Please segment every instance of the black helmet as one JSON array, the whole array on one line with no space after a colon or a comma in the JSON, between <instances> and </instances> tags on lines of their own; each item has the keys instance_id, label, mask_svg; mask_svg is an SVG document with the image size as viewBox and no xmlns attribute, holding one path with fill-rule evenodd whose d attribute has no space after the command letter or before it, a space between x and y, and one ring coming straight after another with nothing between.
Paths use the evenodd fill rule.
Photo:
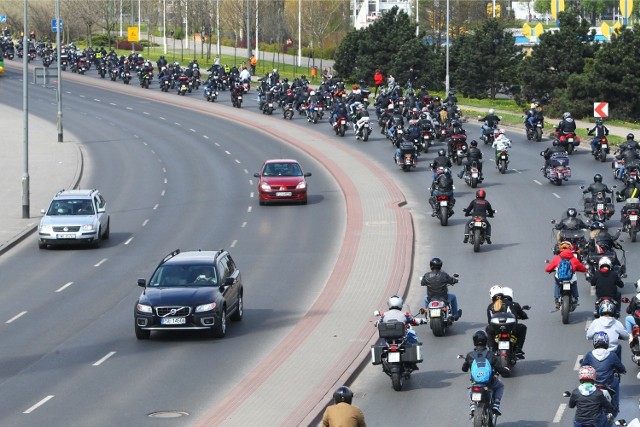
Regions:
<instances>
[{"instance_id":1,"label":"black helmet","mask_svg":"<svg viewBox=\"0 0 640 427\"><path fill-rule=\"evenodd\" d=\"M567 217L574 218L575 218L577 214L577 210L574 208L572 207L567 209Z\"/></svg>"},{"instance_id":2,"label":"black helmet","mask_svg":"<svg viewBox=\"0 0 640 427\"><path fill-rule=\"evenodd\" d=\"M438 96L437 95L434 99L434 101L436 101L440 102L441 100L442 99Z\"/></svg>"},{"instance_id":3,"label":"black helmet","mask_svg":"<svg viewBox=\"0 0 640 427\"><path fill-rule=\"evenodd\" d=\"M364 86L365 85L365 81L364 80L360 80L359 82L360 86Z\"/></svg>"},{"instance_id":4,"label":"black helmet","mask_svg":"<svg viewBox=\"0 0 640 427\"><path fill-rule=\"evenodd\" d=\"M343 402L350 404L352 403L353 396L353 392L347 387L345 386L341 386L334 391L333 397L335 404L337 404Z\"/></svg>"},{"instance_id":5,"label":"black helmet","mask_svg":"<svg viewBox=\"0 0 640 427\"><path fill-rule=\"evenodd\" d=\"M603 124L603 120L601 118L597 118L595 121L596 125L601 125Z\"/></svg>"},{"instance_id":6,"label":"black helmet","mask_svg":"<svg viewBox=\"0 0 640 427\"><path fill-rule=\"evenodd\" d=\"M476 140L472 140L470 143L470 146L473 147L477 147L478 143Z\"/></svg>"},{"instance_id":7,"label":"black helmet","mask_svg":"<svg viewBox=\"0 0 640 427\"><path fill-rule=\"evenodd\" d=\"M476 193L476 198L483 199L485 199L486 195L486 194L485 190L481 189L478 189Z\"/></svg>"},{"instance_id":8,"label":"black helmet","mask_svg":"<svg viewBox=\"0 0 640 427\"><path fill-rule=\"evenodd\" d=\"M553 146L559 146L560 144L560 142L557 138L553 140L553 143L552 141Z\"/></svg>"},{"instance_id":9,"label":"black helmet","mask_svg":"<svg viewBox=\"0 0 640 427\"><path fill-rule=\"evenodd\" d=\"M430 266L431 270L440 270L443 264L442 260L439 258L437 257L433 257L430 262Z\"/></svg>"},{"instance_id":10,"label":"black helmet","mask_svg":"<svg viewBox=\"0 0 640 427\"><path fill-rule=\"evenodd\" d=\"M628 141L633 141L634 139L634 134L632 133L627 134L627 137L626 137Z\"/></svg>"},{"instance_id":11,"label":"black helmet","mask_svg":"<svg viewBox=\"0 0 640 427\"><path fill-rule=\"evenodd\" d=\"M599 174L595 174L593 178L595 184L596 183L601 183L603 178L601 174L597 173Z\"/></svg>"},{"instance_id":12,"label":"black helmet","mask_svg":"<svg viewBox=\"0 0 640 427\"><path fill-rule=\"evenodd\" d=\"M479 330L473 334L473 340L474 346L486 346L488 340L487 335L485 331Z\"/></svg>"},{"instance_id":13,"label":"black helmet","mask_svg":"<svg viewBox=\"0 0 640 427\"><path fill-rule=\"evenodd\" d=\"M438 156L445 156L446 154L445 150L444 149L440 149L438 152Z\"/></svg>"}]
</instances>

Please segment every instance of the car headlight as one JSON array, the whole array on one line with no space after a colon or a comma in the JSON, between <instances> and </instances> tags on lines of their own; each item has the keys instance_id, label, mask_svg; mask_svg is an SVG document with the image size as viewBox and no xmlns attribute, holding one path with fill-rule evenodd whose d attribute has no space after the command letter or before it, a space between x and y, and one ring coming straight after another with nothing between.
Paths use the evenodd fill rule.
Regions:
<instances>
[{"instance_id":1,"label":"car headlight","mask_svg":"<svg viewBox=\"0 0 640 427\"><path fill-rule=\"evenodd\" d=\"M271 190L271 186L267 183L266 182L262 182L260 185L261 190L266 191L267 191Z\"/></svg>"},{"instance_id":2,"label":"car headlight","mask_svg":"<svg viewBox=\"0 0 640 427\"><path fill-rule=\"evenodd\" d=\"M142 313L152 313L152 308L151 306L138 303L136 306L136 310Z\"/></svg>"},{"instance_id":3,"label":"car headlight","mask_svg":"<svg viewBox=\"0 0 640 427\"><path fill-rule=\"evenodd\" d=\"M40 228L40 232L45 233L51 233L53 232L53 228L52 225L41 225Z\"/></svg>"},{"instance_id":4,"label":"car headlight","mask_svg":"<svg viewBox=\"0 0 640 427\"><path fill-rule=\"evenodd\" d=\"M196 313L203 312L211 311L215 309L216 307L216 303L207 303L209 304L205 304L197 306L195 310Z\"/></svg>"},{"instance_id":5,"label":"car headlight","mask_svg":"<svg viewBox=\"0 0 640 427\"><path fill-rule=\"evenodd\" d=\"M302 181L295 187L298 189L305 189L306 187L306 181Z\"/></svg>"},{"instance_id":6,"label":"car headlight","mask_svg":"<svg viewBox=\"0 0 640 427\"><path fill-rule=\"evenodd\" d=\"M86 224L81 227L81 229L84 231L92 231L96 229L96 228L94 224Z\"/></svg>"}]
</instances>

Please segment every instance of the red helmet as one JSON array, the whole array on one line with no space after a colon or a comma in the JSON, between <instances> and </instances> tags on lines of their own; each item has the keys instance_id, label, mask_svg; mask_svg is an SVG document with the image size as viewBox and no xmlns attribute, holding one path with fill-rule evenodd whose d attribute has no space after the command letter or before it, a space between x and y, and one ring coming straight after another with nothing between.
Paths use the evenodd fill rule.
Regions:
<instances>
[{"instance_id":1,"label":"red helmet","mask_svg":"<svg viewBox=\"0 0 640 427\"><path fill-rule=\"evenodd\" d=\"M485 190L481 189L478 189L476 193L476 198L483 199L485 199L486 195L486 194Z\"/></svg>"},{"instance_id":2,"label":"red helmet","mask_svg":"<svg viewBox=\"0 0 640 427\"><path fill-rule=\"evenodd\" d=\"M579 379L582 383L582 381L586 381L595 382L596 380L596 371L592 366L586 365L579 369Z\"/></svg>"},{"instance_id":3,"label":"red helmet","mask_svg":"<svg viewBox=\"0 0 640 427\"><path fill-rule=\"evenodd\" d=\"M355 90L359 89L358 88L358 86L357 85L353 85L352 89Z\"/></svg>"}]
</instances>

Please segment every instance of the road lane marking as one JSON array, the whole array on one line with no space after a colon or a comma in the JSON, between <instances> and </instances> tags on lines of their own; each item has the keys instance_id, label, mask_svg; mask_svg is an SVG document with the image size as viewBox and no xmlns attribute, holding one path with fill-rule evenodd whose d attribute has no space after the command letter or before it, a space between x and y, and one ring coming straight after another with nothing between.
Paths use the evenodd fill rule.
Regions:
<instances>
[{"instance_id":1,"label":"road lane marking","mask_svg":"<svg viewBox=\"0 0 640 427\"><path fill-rule=\"evenodd\" d=\"M522 173L522 172L516 169L510 169L520 174Z\"/></svg>"},{"instance_id":2,"label":"road lane marking","mask_svg":"<svg viewBox=\"0 0 640 427\"><path fill-rule=\"evenodd\" d=\"M249 173L247 169L244 169L244 173L247 174Z\"/></svg>"},{"instance_id":3,"label":"road lane marking","mask_svg":"<svg viewBox=\"0 0 640 427\"><path fill-rule=\"evenodd\" d=\"M146 226L149 221L149 219L145 219L142 224L142 227Z\"/></svg>"},{"instance_id":4,"label":"road lane marking","mask_svg":"<svg viewBox=\"0 0 640 427\"><path fill-rule=\"evenodd\" d=\"M562 405L561 403L554 417L552 422L554 423L558 423L561 421L564 411L566 410L567 404L563 403Z\"/></svg>"},{"instance_id":5,"label":"road lane marking","mask_svg":"<svg viewBox=\"0 0 640 427\"><path fill-rule=\"evenodd\" d=\"M581 361L584 357L584 355L578 355L576 361L576 362L574 365L573 370L576 371L580 368L581 364Z\"/></svg>"},{"instance_id":6,"label":"road lane marking","mask_svg":"<svg viewBox=\"0 0 640 427\"><path fill-rule=\"evenodd\" d=\"M552 193L556 198L560 199L561 197L557 194L555 193L556 192Z\"/></svg>"},{"instance_id":7,"label":"road lane marking","mask_svg":"<svg viewBox=\"0 0 640 427\"><path fill-rule=\"evenodd\" d=\"M252 206L249 206L248 209L249 214L252 210Z\"/></svg>"},{"instance_id":8,"label":"road lane marking","mask_svg":"<svg viewBox=\"0 0 640 427\"><path fill-rule=\"evenodd\" d=\"M235 159L235 162L238 164L242 163L237 159Z\"/></svg>"},{"instance_id":9,"label":"road lane marking","mask_svg":"<svg viewBox=\"0 0 640 427\"><path fill-rule=\"evenodd\" d=\"M542 185L542 183L535 179L533 180L536 184L541 185Z\"/></svg>"},{"instance_id":10,"label":"road lane marking","mask_svg":"<svg viewBox=\"0 0 640 427\"><path fill-rule=\"evenodd\" d=\"M191 128L189 130L194 133L196 132L196 130Z\"/></svg>"},{"instance_id":11,"label":"road lane marking","mask_svg":"<svg viewBox=\"0 0 640 427\"><path fill-rule=\"evenodd\" d=\"M94 267L98 267L102 265L103 263L107 261L107 258L103 258L103 259L99 261L99 262L94 265Z\"/></svg>"},{"instance_id":12,"label":"road lane marking","mask_svg":"<svg viewBox=\"0 0 640 427\"><path fill-rule=\"evenodd\" d=\"M94 99L96 98L92 99L97 102L101 102L101 100L99 99Z\"/></svg>"},{"instance_id":13,"label":"road lane marking","mask_svg":"<svg viewBox=\"0 0 640 427\"><path fill-rule=\"evenodd\" d=\"M159 206L159 204L156 204L153 208L153 210L157 210L157 209Z\"/></svg>"},{"instance_id":14,"label":"road lane marking","mask_svg":"<svg viewBox=\"0 0 640 427\"><path fill-rule=\"evenodd\" d=\"M145 111L143 111L143 114L146 115L150 115L150 113Z\"/></svg>"},{"instance_id":15,"label":"road lane marking","mask_svg":"<svg viewBox=\"0 0 640 427\"><path fill-rule=\"evenodd\" d=\"M155 154L155 150L151 149L152 154Z\"/></svg>"},{"instance_id":16,"label":"road lane marking","mask_svg":"<svg viewBox=\"0 0 640 427\"><path fill-rule=\"evenodd\" d=\"M181 126L180 123L176 122L173 123L176 124L174 125Z\"/></svg>"},{"instance_id":17,"label":"road lane marking","mask_svg":"<svg viewBox=\"0 0 640 427\"><path fill-rule=\"evenodd\" d=\"M225 153L228 155L232 154L229 152L230 151L225 150Z\"/></svg>"},{"instance_id":18,"label":"road lane marking","mask_svg":"<svg viewBox=\"0 0 640 427\"><path fill-rule=\"evenodd\" d=\"M166 191L167 190L162 190L161 195L161 197L165 195Z\"/></svg>"},{"instance_id":19,"label":"road lane marking","mask_svg":"<svg viewBox=\"0 0 640 427\"><path fill-rule=\"evenodd\" d=\"M215 145L219 147L220 147L220 144L216 142L214 142Z\"/></svg>"},{"instance_id":20,"label":"road lane marking","mask_svg":"<svg viewBox=\"0 0 640 427\"><path fill-rule=\"evenodd\" d=\"M161 120L165 120L167 119L161 116L159 116L159 119Z\"/></svg>"},{"instance_id":21,"label":"road lane marking","mask_svg":"<svg viewBox=\"0 0 640 427\"><path fill-rule=\"evenodd\" d=\"M113 106L117 106L117 104L112 102L108 103Z\"/></svg>"},{"instance_id":22,"label":"road lane marking","mask_svg":"<svg viewBox=\"0 0 640 427\"><path fill-rule=\"evenodd\" d=\"M124 244L124 245L128 245L133 239L133 237L131 237L125 241Z\"/></svg>"},{"instance_id":23,"label":"road lane marking","mask_svg":"<svg viewBox=\"0 0 640 427\"><path fill-rule=\"evenodd\" d=\"M98 366L100 365L115 354L117 353L115 351L111 351L113 352L110 352L106 355L91 365L94 366Z\"/></svg>"},{"instance_id":24,"label":"road lane marking","mask_svg":"<svg viewBox=\"0 0 640 427\"><path fill-rule=\"evenodd\" d=\"M245 228L247 224L247 222L243 222L241 226L241 228Z\"/></svg>"},{"instance_id":25,"label":"road lane marking","mask_svg":"<svg viewBox=\"0 0 640 427\"><path fill-rule=\"evenodd\" d=\"M251 178L249 181L250 186L251 185L253 185L253 181Z\"/></svg>"},{"instance_id":26,"label":"road lane marking","mask_svg":"<svg viewBox=\"0 0 640 427\"><path fill-rule=\"evenodd\" d=\"M85 95L81 95L83 94L79 95L80 96L78 97L85 98Z\"/></svg>"},{"instance_id":27,"label":"road lane marking","mask_svg":"<svg viewBox=\"0 0 640 427\"><path fill-rule=\"evenodd\" d=\"M13 322L27 313L27 311L22 311L22 312L16 315L4 323L9 324Z\"/></svg>"},{"instance_id":28,"label":"road lane marking","mask_svg":"<svg viewBox=\"0 0 640 427\"><path fill-rule=\"evenodd\" d=\"M237 242L237 240L234 240L231 244L230 246L231 248L235 247L235 246Z\"/></svg>"},{"instance_id":29,"label":"road lane marking","mask_svg":"<svg viewBox=\"0 0 640 427\"><path fill-rule=\"evenodd\" d=\"M127 110L132 110L134 109L130 107L126 107Z\"/></svg>"},{"instance_id":30,"label":"road lane marking","mask_svg":"<svg viewBox=\"0 0 640 427\"><path fill-rule=\"evenodd\" d=\"M167 184L168 182L167 178L164 178L164 184Z\"/></svg>"},{"instance_id":31,"label":"road lane marking","mask_svg":"<svg viewBox=\"0 0 640 427\"><path fill-rule=\"evenodd\" d=\"M208 139L210 138L206 135L203 135L203 138Z\"/></svg>"},{"instance_id":32,"label":"road lane marking","mask_svg":"<svg viewBox=\"0 0 640 427\"><path fill-rule=\"evenodd\" d=\"M43 405L54 397L54 395L48 395L48 396L44 398L40 401L23 412L23 414L28 414L34 411Z\"/></svg>"},{"instance_id":33,"label":"road lane marking","mask_svg":"<svg viewBox=\"0 0 640 427\"><path fill-rule=\"evenodd\" d=\"M163 167L162 169L163 173L166 173L166 168Z\"/></svg>"},{"instance_id":34,"label":"road lane marking","mask_svg":"<svg viewBox=\"0 0 640 427\"><path fill-rule=\"evenodd\" d=\"M61 292L68 287L73 284L73 282L69 282L59 288L54 292Z\"/></svg>"},{"instance_id":35,"label":"road lane marking","mask_svg":"<svg viewBox=\"0 0 640 427\"><path fill-rule=\"evenodd\" d=\"M254 196L254 192L251 192L250 194L250 198L253 198Z\"/></svg>"}]
</instances>

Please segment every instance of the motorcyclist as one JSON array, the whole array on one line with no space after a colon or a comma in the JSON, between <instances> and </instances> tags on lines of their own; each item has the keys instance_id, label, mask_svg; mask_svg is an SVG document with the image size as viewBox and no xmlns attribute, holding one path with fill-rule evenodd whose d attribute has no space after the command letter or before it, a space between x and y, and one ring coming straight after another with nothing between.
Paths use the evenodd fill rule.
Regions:
<instances>
[{"instance_id":1,"label":"motorcyclist","mask_svg":"<svg viewBox=\"0 0 640 427\"><path fill-rule=\"evenodd\" d=\"M492 108L490 108L487 115L478 119L481 122L485 122L481 129L480 137L484 140L484 136L494 129L497 128L499 123L501 119L499 116L495 115L495 110Z\"/></svg>"},{"instance_id":2,"label":"motorcyclist","mask_svg":"<svg viewBox=\"0 0 640 427\"><path fill-rule=\"evenodd\" d=\"M360 135L358 135L359 130L369 119L369 113L368 109L361 105L356 109L356 116L354 117L355 125L356 139L360 139ZM364 132L368 132L368 130L364 130Z\"/></svg>"},{"instance_id":3,"label":"motorcyclist","mask_svg":"<svg viewBox=\"0 0 640 427\"><path fill-rule=\"evenodd\" d=\"M590 137L595 133L595 137L591 140L591 154L595 154L597 144L600 140L608 135L609 131L607 127L603 125L603 120L599 117L595 122L595 126L587 132Z\"/></svg>"},{"instance_id":4,"label":"motorcyclist","mask_svg":"<svg viewBox=\"0 0 640 427\"><path fill-rule=\"evenodd\" d=\"M390 103L389 97L388 97L386 89L382 89L380 94L376 99L374 105L376 108L376 114L379 119L382 114L385 109L386 110Z\"/></svg>"},{"instance_id":5,"label":"motorcyclist","mask_svg":"<svg viewBox=\"0 0 640 427\"><path fill-rule=\"evenodd\" d=\"M555 228L559 232L555 235L559 246L567 237L567 234L572 231L584 230L588 230L589 226L581 219L577 217L577 208L569 207L566 212L566 216L567 217L556 223ZM573 244L569 241L569 243L572 248Z\"/></svg>"},{"instance_id":6,"label":"motorcyclist","mask_svg":"<svg viewBox=\"0 0 640 427\"><path fill-rule=\"evenodd\" d=\"M585 355L581 362L581 366L592 366L596 371L596 384L602 386L609 387L615 392L613 396L613 405L616 409L615 416L619 407L620 378L614 374L626 374L626 369L615 352L609 352L609 336L603 331L594 333L593 340L593 350Z\"/></svg>"},{"instance_id":7,"label":"motorcyclist","mask_svg":"<svg viewBox=\"0 0 640 427\"><path fill-rule=\"evenodd\" d=\"M335 127L337 123L337 119L341 117L345 117L349 121L349 117L347 107L345 103L341 100L339 100L336 104L333 111L332 112L331 121L330 123Z\"/></svg>"},{"instance_id":8,"label":"motorcyclist","mask_svg":"<svg viewBox=\"0 0 640 427\"><path fill-rule=\"evenodd\" d=\"M544 119L542 111L542 105L536 101L531 104L531 108L525 113L525 119L524 123L527 130L532 129L534 126L535 122L539 121L543 123Z\"/></svg>"},{"instance_id":9,"label":"motorcyclist","mask_svg":"<svg viewBox=\"0 0 640 427\"><path fill-rule=\"evenodd\" d=\"M616 192L616 198L618 202L626 202L623 206L621 210L621 220L623 224L623 231L627 231L626 229L628 225L626 221L627 217L627 211L631 206L635 206L636 209L640 208L640 206L635 199L640 199L640 184L636 180L635 176L630 176L627 180L625 188L620 192Z\"/></svg>"},{"instance_id":10,"label":"motorcyclist","mask_svg":"<svg viewBox=\"0 0 640 427\"><path fill-rule=\"evenodd\" d=\"M411 315L409 311L403 311L403 299L397 295L393 295L387 300L388 311L381 314L379 321L385 323L397 321L398 322L403 322L406 326L406 342L412 344L417 344L418 340L417 335L413 329L408 326L416 326L427 323L427 319L417 319Z\"/></svg>"},{"instance_id":11,"label":"motorcyclist","mask_svg":"<svg viewBox=\"0 0 640 427\"><path fill-rule=\"evenodd\" d=\"M559 123L557 127L557 137L564 135L573 133L575 135L576 127L576 123L571 116L570 112L563 113L563 119Z\"/></svg>"},{"instance_id":12,"label":"motorcyclist","mask_svg":"<svg viewBox=\"0 0 640 427\"><path fill-rule=\"evenodd\" d=\"M479 175L479 181L483 181L482 168L482 151L478 147L478 143L475 139L470 142L470 147L467 151L466 155L467 159L465 166L462 168L458 174L458 177L462 178L465 172L469 170L474 163L478 169Z\"/></svg>"},{"instance_id":13,"label":"motorcyclist","mask_svg":"<svg viewBox=\"0 0 640 427\"><path fill-rule=\"evenodd\" d=\"M355 107L363 102L362 92L361 91L358 85L353 85L352 90L347 99L347 105L351 114L355 114Z\"/></svg>"},{"instance_id":14,"label":"motorcyclist","mask_svg":"<svg viewBox=\"0 0 640 427\"><path fill-rule=\"evenodd\" d=\"M238 98L238 97L243 95L243 89L239 82L236 80L233 85L231 89L231 96L232 102L235 102Z\"/></svg>"},{"instance_id":15,"label":"motorcyclist","mask_svg":"<svg viewBox=\"0 0 640 427\"><path fill-rule=\"evenodd\" d=\"M492 301L487 308L487 317L488 325L486 329L487 333L490 338L490 346L494 351L496 348L496 340L492 338L498 333L491 321L492 315L498 313L508 312L513 314L517 320L527 320L528 316L519 303L513 301L513 290L509 287L502 287L498 285L494 285L490 290L490 294ZM517 322L514 332L516 337L515 352L518 357L524 358L523 346L526 339L527 327L520 322Z\"/></svg>"},{"instance_id":16,"label":"motorcyclist","mask_svg":"<svg viewBox=\"0 0 640 427\"><path fill-rule=\"evenodd\" d=\"M334 404L326 408L322 420L322 427L366 427L365 417L361 410L357 406L352 405L353 393L347 386L341 386L333 393Z\"/></svg>"},{"instance_id":17,"label":"motorcyclist","mask_svg":"<svg viewBox=\"0 0 640 427\"><path fill-rule=\"evenodd\" d=\"M590 205L595 198L598 193L612 194L612 190L608 188L607 185L602 183L603 178L601 174L598 173L593 176L593 183L583 190L583 194L591 193L591 197L585 198L585 206ZM606 197L606 203L611 203L611 197Z\"/></svg>"},{"instance_id":18,"label":"motorcyclist","mask_svg":"<svg viewBox=\"0 0 640 427\"><path fill-rule=\"evenodd\" d=\"M590 225L590 239L588 243L588 251L590 262L595 261L602 255L606 255L611 257L613 262L614 267L617 266L620 268L620 274L623 275L626 273L626 265L622 265L619 260L614 249L622 250L622 246L616 241L620 235L619 229L613 236L609 233L606 224L596 221Z\"/></svg>"},{"instance_id":19,"label":"motorcyclist","mask_svg":"<svg viewBox=\"0 0 640 427\"><path fill-rule=\"evenodd\" d=\"M456 105L458 102L458 100L456 96L455 97L455 92L452 90L450 90L447 95L447 96L444 101L445 104L451 104Z\"/></svg>"},{"instance_id":20,"label":"motorcyclist","mask_svg":"<svg viewBox=\"0 0 640 427\"><path fill-rule=\"evenodd\" d=\"M239 80L243 83L249 83L251 79L251 75L247 68L248 67L243 67L239 74Z\"/></svg>"},{"instance_id":21,"label":"motorcyclist","mask_svg":"<svg viewBox=\"0 0 640 427\"><path fill-rule=\"evenodd\" d=\"M629 338L629 334L621 322L615 318L615 306L613 302L606 300L599 305L599 317L593 320L586 332L586 339L592 339L596 332L603 331L609 336L609 351L615 352L621 359L621 347L619 344L619 339L626 340Z\"/></svg>"},{"instance_id":22,"label":"motorcyclist","mask_svg":"<svg viewBox=\"0 0 640 427\"><path fill-rule=\"evenodd\" d=\"M476 190L476 197L464 211L466 216L471 216L474 218L481 217L486 224L485 237L487 243L492 245L491 238L491 225L487 219L487 217L494 217L495 211L486 199L486 192L482 189ZM465 225L464 243L468 243L470 230L470 225L472 221L468 221Z\"/></svg>"},{"instance_id":23,"label":"motorcyclist","mask_svg":"<svg viewBox=\"0 0 640 427\"><path fill-rule=\"evenodd\" d=\"M598 261L598 268L591 277L591 285L595 287L596 301L600 300L602 298L607 297L615 300L617 305L616 312L619 312L619 308L621 305L621 299L622 295L618 288L622 289L624 284L617 270L613 268L613 262L609 257L605 256Z\"/></svg>"},{"instance_id":24,"label":"motorcyclist","mask_svg":"<svg viewBox=\"0 0 640 427\"><path fill-rule=\"evenodd\" d=\"M391 125L387 131L387 137L393 141L394 137L396 133L396 128L397 130L398 126L403 127L404 127L404 118L402 115L400 110L396 108L393 112L392 121L391 119L392 123Z\"/></svg>"},{"instance_id":25,"label":"motorcyclist","mask_svg":"<svg viewBox=\"0 0 640 427\"><path fill-rule=\"evenodd\" d=\"M511 370L507 367L501 367L497 356L492 352L487 349L488 336L484 331L480 330L474 333L473 338L474 349L466 355L462 368L462 372L468 372L472 365L474 360L478 358L482 355L490 364L493 371L488 381L481 381L493 392L493 404L492 409L497 414L501 416L500 403L504 393L504 385L497 377L496 373L505 374L509 374ZM473 401L470 404L470 416L473 417L476 407ZM482 382L472 376L472 382L477 383Z\"/></svg>"},{"instance_id":26,"label":"motorcyclist","mask_svg":"<svg viewBox=\"0 0 640 427\"><path fill-rule=\"evenodd\" d=\"M494 140L492 146L495 150L496 169L498 166L498 158L502 151L507 151L512 145L511 140L506 137L504 129L496 129L494 133Z\"/></svg>"},{"instance_id":27,"label":"motorcyclist","mask_svg":"<svg viewBox=\"0 0 640 427\"><path fill-rule=\"evenodd\" d=\"M605 427L607 420L607 414L612 414L616 411L612 404L606 397L602 391L595 386L597 376L596 371L592 366L582 366L578 371L580 385L571 394L568 407L577 409L574 418L574 427L578 427L590 423L594 423L599 427Z\"/></svg>"},{"instance_id":28,"label":"motorcyclist","mask_svg":"<svg viewBox=\"0 0 640 427\"><path fill-rule=\"evenodd\" d=\"M575 257L571 248L565 248L560 250L560 253L553 258L548 264L545 269L545 272L550 273L554 272L560 264L563 259L569 259L574 274L571 280L571 289L574 300L574 304L578 306L579 296L579 290L578 292L576 273L579 272L587 272L585 265L576 257ZM560 295L560 283L556 276L555 280L554 293L554 299L557 309L559 309L561 304Z\"/></svg>"},{"instance_id":29,"label":"motorcyclist","mask_svg":"<svg viewBox=\"0 0 640 427\"><path fill-rule=\"evenodd\" d=\"M398 144L394 159L397 164L401 164L404 153L410 153L412 157L412 162L417 155L417 151L415 146L412 141L407 140L403 140Z\"/></svg>"},{"instance_id":30,"label":"motorcyclist","mask_svg":"<svg viewBox=\"0 0 640 427\"><path fill-rule=\"evenodd\" d=\"M625 328L629 334L632 334L633 327L637 325L634 315L640 310L640 293L637 293L631 300L629 304L626 309L626 313L629 315L625 317ZM636 288L638 291L638 284L636 284Z\"/></svg>"},{"instance_id":31,"label":"motorcyclist","mask_svg":"<svg viewBox=\"0 0 640 427\"><path fill-rule=\"evenodd\" d=\"M436 217L437 199L440 196L449 196L449 216L454 214L453 208L455 204L455 199L453 195L453 181L450 169L446 167L439 166L436 171L436 177L432 183L430 190L430 194L429 203L433 210L432 217Z\"/></svg>"},{"instance_id":32,"label":"motorcyclist","mask_svg":"<svg viewBox=\"0 0 640 427\"><path fill-rule=\"evenodd\" d=\"M447 157L444 149L438 150L438 155L431 164L432 170L432 180L436 180L438 168L442 167L444 168L448 168L452 167L452 163L449 157Z\"/></svg>"},{"instance_id":33,"label":"motorcyclist","mask_svg":"<svg viewBox=\"0 0 640 427\"><path fill-rule=\"evenodd\" d=\"M458 305L456 296L448 291L448 285L457 283L458 279L450 276L442 270L443 261L439 258L435 257L430 260L430 271L424 274L421 279L421 286L426 286L427 292L423 302L426 308L432 298L440 298L450 302L454 316L454 320L459 320L462 314L462 310L458 309Z\"/></svg>"},{"instance_id":34,"label":"motorcyclist","mask_svg":"<svg viewBox=\"0 0 640 427\"><path fill-rule=\"evenodd\" d=\"M623 161L623 165L615 171L615 177L622 180L628 168L632 167L637 169L640 158L639 149L640 151L640 145L634 139L634 135L630 132L627 136L627 140L619 146L619 151L614 159Z\"/></svg>"},{"instance_id":35,"label":"motorcyclist","mask_svg":"<svg viewBox=\"0 0 640 427\"><path fill-rule=\"evenodd\" d=\"M466 135L466 131L463 129L462 125L457 119L451 122L451 127L447 133L446 137L448 138L448 154L451 156L454 152L456 148L455 143L456 136L461 135Z\"/></svg>"},{"instance_id":36,"label":"motorcyclist","mask_svg":"<svg viewBox=\"0 0 640 427\"><path fill-rule=\"evenodd\" d=\"M565 149L560 145L560 142L557 138L552 141L552 147L548 147L542 154L545 159L545 175L546 173L546 168L551 167L551 159L554 157L565 157L568 155Z\"/></svg>"}]
</instances>

